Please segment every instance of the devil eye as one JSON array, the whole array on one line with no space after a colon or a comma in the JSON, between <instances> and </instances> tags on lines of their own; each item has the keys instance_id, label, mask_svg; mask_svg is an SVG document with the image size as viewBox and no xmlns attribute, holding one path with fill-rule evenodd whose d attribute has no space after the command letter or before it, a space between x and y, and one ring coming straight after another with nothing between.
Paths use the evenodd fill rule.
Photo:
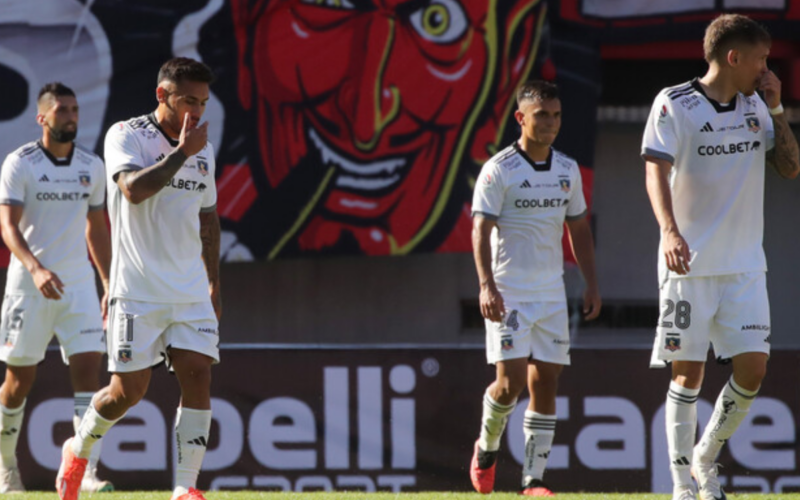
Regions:
<instances>
[{"instance_id":1,"label":"devil eye","mask_svg":"<svg viewBox=\"0 0 800 500\"><path fill-rule=\"evenodd\" d=\"M454 0L432 0L428 3L410 14L409 19L412 25L423 39L436 43L450 43L459 39L467 29L467 17L462 7Z\"/></svg>"}]
</instances>

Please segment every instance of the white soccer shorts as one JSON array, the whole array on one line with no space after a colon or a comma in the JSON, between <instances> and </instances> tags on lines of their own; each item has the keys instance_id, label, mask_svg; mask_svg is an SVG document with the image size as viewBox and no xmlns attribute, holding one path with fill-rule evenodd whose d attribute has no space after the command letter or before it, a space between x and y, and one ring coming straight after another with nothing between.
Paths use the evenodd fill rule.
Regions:
<instances>
[{"instance_id":1,"label":"white soccer shorts","mask_svg":"<svg viewBox=\"0 0 800 500\"><path fill-rule=\"evenodd\" d=\"M6 295L3 304L0 331L2 342L0 349L0 360L11 366L34 366L44 359L46 349L54 334L58 337L63 361L67 364L70 356L86 352L105 352L106 348L103 329L100 301L94 288L63 294L60 300L50 300L41 295Z\"/></svg>"},{"instance_id":2,"label":"white soccer shorts","mask_svg":"<svg viewBox=\"0 0 800 500\"><path fill-rule=\"evenodd\" d=\"M121 299L114 299L109 311L108 344L109 372L133 372L149 368L165 361L170 365L169 348L176 348L197 352L212 358L215 363L219 362L219 342L218 321L210 301L190 303L167 304Z\"/></svg>"},{"instance_id":3,"label":"white soccer shorts","mask_svg":"<svg viewBox=\"0 0 800 500\"><path fill-rule=\"evenodd\" d=\"M492 322L486 318L486 348L487 360L489 364L512 359L524 358L564 365L570 365L570 342L568 324L568 311L566 301L556 302L505 302L506 312L502 322Z\"/></svg>"},{"instance_id":4,"label":"white soccer shorts","mask_svg":"<svg viewBox=\"0 0 800 500\"><path fill-rule=\"evenodd\" d=\"M706 361L710 342L718 359L725 360L746 352L770 353L770 315L765 273L757 272L705 277L668 279L660 291L661 308L651 362L652 367L663 366L663 361Z\"/></svg>"}]
</instances>

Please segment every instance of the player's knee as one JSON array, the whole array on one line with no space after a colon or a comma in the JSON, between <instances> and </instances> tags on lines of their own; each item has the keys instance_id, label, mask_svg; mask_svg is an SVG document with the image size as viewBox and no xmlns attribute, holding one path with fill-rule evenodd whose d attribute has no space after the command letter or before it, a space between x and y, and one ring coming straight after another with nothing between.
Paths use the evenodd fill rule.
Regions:
<instances>
[{"instance_id":1,"label":"player's knee","mask_svg":"<svg viewBox=\"0 0 800 500\"><path fill-rule=\"evenodd\" d=\"M738 385L747 390L753 391L758 390L762 383L762 382L766 375L766 363L761 364L756 364L749 366L747 370L740 370L734 373L734 380Z\"/></svg>"},{"instance_id":2,"label":"player's knee","mask_svg":"<svg viewBox=\"0 0 800 500\"><path fill-rule=\"evenodd\" d=\"M496 381L495 388L495 393L497 401L512 401L518 397L521 394L525 387L525 383L524 379L517 379L513 377L506 377Z\"/></svg>"},{"instance_id":3,"label":"player's knee","mask_svg":"<svg viewBox=\"0 0 800 500\"><path fill-rule=\"evenodd\" d=\"M200 362L196 363L190 363L182 366L179 374L176 366L176 373L180 380L181 386L186 385L206 387L210 385L211 379L211 367L207 363Z\"/></svg>"},{"instance_id":4,"label":"player's knee","mask_svg":"<svg viewBox=\"0 0 800 500\"><path fill-rule=\"evenodd\" d=\"M141 401L146 393L148 385L148 381L137 378L113 381L109 388L107 395L108 402L117 408L126 409L131 407Z\"/></svg>"}]
</instances>

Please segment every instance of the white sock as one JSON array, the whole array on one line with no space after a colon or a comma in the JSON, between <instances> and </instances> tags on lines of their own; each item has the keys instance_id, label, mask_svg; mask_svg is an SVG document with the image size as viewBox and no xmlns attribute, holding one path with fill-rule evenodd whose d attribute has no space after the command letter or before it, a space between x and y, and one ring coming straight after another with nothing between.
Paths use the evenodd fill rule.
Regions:
<instances>
[{"instance_id":1,"label":"white sock","mask_svg":"<svg viewBox=\"0 0 800 500\"><path fill-rule=\"evenodd\" d=\"M731 437L747 414L758 392L746 390L735 383L732 376L729 381L725 384L716 401L714 410L696 450L699 458L706 462L713 462L716 458L725 442Z\"/></svg>"},{"instance_id":2,"label":"white sock","mask_svg":"<svg viewBox=\"0 0 800 500\"><path fill-rule=\"evenodd\" d=\"M80 458L89 458L94 444L102 438L108 430L124 416L114 420L108 420L99 415L92 403L86 411L81 421L80 425L72 442L72 450L75 455Z\"/></svg>"},{"instance_id":3,"label":"white sock","mask_svg":"<svg viewBox=\"0 0 800 500\"><path fill-rule=\"evenodd\" d=\"M666 402L665 414L666 428L670 466L673 482L676 488L693 487L693 482L690 471L692 453L696 436L697 418L697 401L700 389L691 389L685 388L673 381L670 384Z\"/></svg>"},{"instance_id":4,"label":"white sock","mask_svg":"<svg viewBox=\"0 0 800 500\"><path fill-rule=\"evenodd\" d=\"M547 415L528 410L524 414L523 430L525 437L525 460L523 466L522 488L526 486L531 479L543 479L544 472L551 449L555 432L556 420L556 415Z\"/></svg>"},{"instance_id":5,"label":"white sock","mask_svg":"<svg viewBox=\"0 0 800 500\"><path fill-rule=\"evenodd\" d=\"M212 414L211 410L201 410L179 407L177 413L175 432L177 447L177 460L175 476L175 486L173 497L186 493L189 488L195 488L198 476L206 450L209 434Z\"/></svg>"},{"instance_id":6,"label":"white sock","mask_svg":"<svg viewBox=\"0 0 800 500\"><path fill-rule=\"evenodd\" d=\"M489 394L487 389L483 401L482 424L479 439L479 447L484 451L497 451L500 446L500 442L509 417L513 411L516 404L516 401L509 405L503 405L494 400Z\"/></svg>"},{"instance_id":7,"label":"white sock","mask_svg":"<svg viewBox=\"0 0 800 500\"><path fill-rule=\"evenodd\" d=\"M5 469L17 468L16 448L22 425L24 414L25 400L20 407L11 409L0 404L0 468Z\"/></svg>"},{"instance_id":8,"label":"white sock","mask_svg":"<svg viewBox=\"0 0 800 500\"><path fill-rule=\"evenodd\" d=\"M91 405L92 397L94 396L95 392L76 392L74 395L74 411L73 422L76 435L77 435L80 424L87 410ZM98 439L91 449L87 470L93 469L97 467L102 446L102 439Z\"/></svg>"}]
</instances>

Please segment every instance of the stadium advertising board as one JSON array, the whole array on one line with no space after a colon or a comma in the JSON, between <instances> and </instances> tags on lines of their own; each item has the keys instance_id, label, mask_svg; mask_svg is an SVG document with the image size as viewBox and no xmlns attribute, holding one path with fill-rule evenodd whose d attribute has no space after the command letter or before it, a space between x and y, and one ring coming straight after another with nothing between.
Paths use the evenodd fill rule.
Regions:
<instances>
[{"instance_id":1,"label":"stadium advertising board","mask_svg":"<svg viewBox=\"0 0 800 500\"><path fill-rule=\"evenodd\" d=\"M468 465L480 422L481 395L493 375L480 350L435 349L431 350L224 350L221 364L215 368L212 393L214 414L210 442L199 484L202 489L343 490L380 491L469 490ZM575 351L572 366L564 372L558 403L558 427L546 479L559 491L668 491L670 487L664 427L664 406L667 371L647 369L649 354L644 351ZM799 489L797 416L800 412L800 399L793 385L781 382L800 378L796 352L778 351L772 356L771 369L757 402L721 457L723 479L732 491L789 491ZM154 375L150 392L104 439L101 472L121 489L168 489L171 481L174 452L171 432L178 395L177 382L160 367ZM22 477L31 488L52 489L62 441L70 435L72 402L67 378L57 352L49 352L37 385L27 402L27 414L19 448ZM498 468L497 491L515 491L519 482L523 453L522 421L525 401L521 401L510 421ZM698 408L701 422L706 422L728 369L710 366Z\"/></svg>"}]
</instances>

